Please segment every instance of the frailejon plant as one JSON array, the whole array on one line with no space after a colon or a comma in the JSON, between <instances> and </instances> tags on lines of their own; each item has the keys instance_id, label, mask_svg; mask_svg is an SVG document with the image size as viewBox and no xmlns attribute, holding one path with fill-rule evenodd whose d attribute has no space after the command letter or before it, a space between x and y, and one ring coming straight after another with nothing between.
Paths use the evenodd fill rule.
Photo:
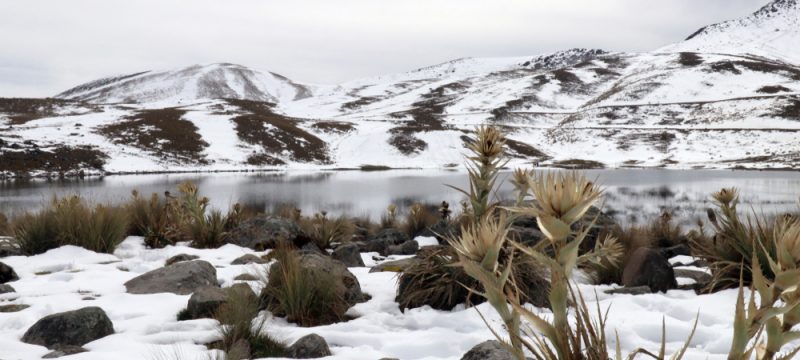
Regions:
<instances>
[{"instance_id":1,"label":"frailejon plant","mask_svg":"<svg viewBox=\"0 0 800 360\"><path fill-rule=\"evenodd\" d=\"M739 287L734 324L734 335L733 342L728 358L732 360L751 359L754 352L757 360L792 359L800 352L800 345L781 353L782 349L791 342L800 340L800 331L792 330L794 326L800 323L800 221L794 219L778 218L774 227L773 244L776 255L766 257L767 265L774 277L769 280L761 270L761 265L758 254L754 251L752 257L752 282L749 302L745 306L743 285ZM765 247L754 242L753 247ZM756 303L756 292L760 300ZM761 249L766 253L767 249Z\"/></svg>"}]
</instances>

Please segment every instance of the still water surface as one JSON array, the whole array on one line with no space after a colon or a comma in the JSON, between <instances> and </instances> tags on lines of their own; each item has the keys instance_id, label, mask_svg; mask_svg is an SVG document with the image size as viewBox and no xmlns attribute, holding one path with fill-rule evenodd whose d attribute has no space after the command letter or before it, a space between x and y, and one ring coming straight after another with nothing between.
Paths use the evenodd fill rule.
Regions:
<instances>
[{"instance_id":1,"label":"still water surface","mask_svg":"<svg viewBox=\"0 0 800 360\"><path fill-rule=\"evenodd\" d=\"M12 216L21 212L35 209L55 195L79 194L100 203L117 203L129 199L132 188L146 194L154 192L175 191L176 184L189 180L199 185L201 194L210 198L213 207L224 209L237 202L269 207L285 203L294 204L308 214L324 210L332 214L369 215L376 220L389 204L397 204L401 211L414 202L439 203L447 200L455 210L465 197L445 184L464 188L468 182L464 171L428 170L393 170L376 172L344 171L320 172L193 174L169 174L112 176L99 179L53 181L0 182L0 211ZM742 209L769 213L799 210L798 201L800 194L800 172L704 170L617 169L585 171L588 175L606 188L605 209L615 212L620 220L627 223L640 222L657 215L665 209L669 209L686 224L702 216L709 205L709 194L723 187L738 187L742 193ZM498 196L507 199L512 198L510 183L504 181ZM510 173L501 174L501 180L507 179Z\"/></svg>"}]
</instances>

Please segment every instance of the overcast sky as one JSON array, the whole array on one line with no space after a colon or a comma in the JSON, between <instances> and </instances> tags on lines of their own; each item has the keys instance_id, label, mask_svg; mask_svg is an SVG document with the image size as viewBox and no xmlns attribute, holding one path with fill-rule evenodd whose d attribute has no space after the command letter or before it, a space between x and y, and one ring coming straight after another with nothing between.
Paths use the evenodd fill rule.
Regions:
<instances>
[{"instance_id":1,"label":"overcast sky","mask_svg":"<svg viewBox=\"0 0 800 360\"><path fill-rule=\"evenodd\" d=\"M218 0L113 0L10 0L0 2L0 97L45 97L96 78L153 69L167 69L201 63L230 62L248 66L257 70L277 72L300 82L336 83L356 78L409 70L461 57L526 56L575 47L590 47L616 51L648 51L683 39L701 26L746 15L766 4L768 0L443 0Z\"/></svg>"}]
</instances>

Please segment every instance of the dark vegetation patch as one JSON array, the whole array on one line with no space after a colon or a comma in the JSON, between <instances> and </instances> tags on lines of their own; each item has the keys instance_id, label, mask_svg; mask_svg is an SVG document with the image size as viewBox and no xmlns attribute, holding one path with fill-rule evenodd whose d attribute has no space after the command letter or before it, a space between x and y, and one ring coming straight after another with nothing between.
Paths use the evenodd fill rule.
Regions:
<instances>
[{"instance_id":1,"label":"dark vegetation patch","mask_svg":"<svg viewBox=\"0 0 800 360\"><path fill-rule=\"evenodd\" d=\"M202 138L198 132L198 128L191 122L181 118L187 111L173 108L141 110L117 123L98 127L97 132L108 138L114 143L120 145L129 145L143 150L158 156L165 160L173 160L181 162L196 164L209 164L202 153L208 145Z\"/></svg>"},{"instance_id":2,"label":"dark vegetation patch","mask_svg":"<svg viewBox=\"0 0 800 360\"><path fill-rule=\"evenodd\" d=\"M508 117L510 112L520 109L524 105L528 103L535 103L538 99L537 95L525 95L520 98L507 101L503 106L491 110L490 112L493 116L493 120L498 121L504 120ZM528 87L531 91L535 91L551 81L545 74L541 74L534 77L532 85Z\"/></svg>"},{"instance_id":3,"label":"dark vegetation patch","mask_svg":"<svg viewBox=\"0 0 800 360\"><path fill-rule=\"evenodd\" d=\"M384 99L378 97L372 96L366 96L359 99L342 104L341 109L344 110L355 110L364 106L366 106L378 102Z\"/></svg>"},{"instance_id":4,"label":"dark vegetation patch","mask_svg":"<svg viewBox=\"0 0 800 360\"><path fill-rule=\"evenodd\" d=\"M723 61L721 62L717 62L710 65L710 70L714 72L721 73L732 73L737 75L741 74L741 71L735 67L735 65L730 61Z\"/></svg>"},{"instance_id":5,"label":"dark vegetation patch","mask_svg":"<svg viewBox=\"0 0 800 360\"><path fill-rule=\"evenodd\" d=\"M582 84L582 82L578 76L571 72L565 69L559 69L552 72L554 78L559 81L563 84Z\"/></svg>"},{"instance_id":6,"label":"dark vegetation patch","mask_svg":"<svg viewBox=\"0 0 800 360\"><path fill-rule=\"evenodd\" d=\"M795 120L800 120L800 99L795 98L793 99L789 99L787 104L785 105L778 111L773 114L775 116Z\"/></svg>"},{"instance_id":7,"label":"dark vegetation patch","mask_svg":"<svg viewBox=\"0 0 800 360\"><path fill-rule=\"evenodd\" d=\"M696 53L692 52L681 52L679 56L679 63L684 66L695 66L699 65L703 63L703 59Z\"/></svg>"},{"instance_id":8,"label":"dark vegetation patch","mask_svg":"<svg viewBox=\"0 0 800 360\"><path fill-rule=\"evenodd\" d=\"M790 78L793 80L800 80L800 68L786 64L763 61L749 60L738 60L734 61L728 60L712 63L709 70L716 72L729 72L735 74L741 74L741 70L738 68L744 68L748 70L765 73L782 75Z\"/></svg>"},{"instance_id":9,"label":"dark vegetation patch","mask_svg":"<svg viewBox=\"0 0 800 360\"><path fill-rule=\"evenodd\" d=\"M321 122L316 122L311 125L312 129L328 133L336 133L341 134L350 132L355 130L355 127L353 123L336 121L319 121Z\"/></svg>"},{"instance_id":10,"label":"dark vegetation patch","mask_svg":"<svg viewBox=\"0 0 800 360\"><path fill-rule=\"evenodd\" d=\"M606 167L603 163L597 161L580 159L568 159L566 160L555 161L550 164L554 167L560 168L571 169L601 169Z\"/></svg>"},{"instance_id":11,"label":"dark vegetation patch","mask_svg":"<svg viewBox=\"0 0 800 360\"><path fill-rule=\"evenodd\" d=\"M85 169L102 170L108 155L90 147L78 147L58 146L51 149L32 148L16 151L6 149L0 150L0 172L7 172L22 176L26 176L29 172L42 171L51 174L71 174Z\"/></svg>"},{"instance_id":12,"label":"dark vegetation patch","mask_svg":"<svg viewBox=\"0 0 800 360\"><path fill-rule=\"evenodd\" d=\"M358 168L362 171L382 171L391 170L392 168L388 166L382 165L362 165Z\"/></svg>"},{"instance_id":13,"label":"dark vegetation patch","mask_svg":"<svg viewBox=\"0 0 800 360\"><path fill-rule=\"evenodd\" d=\"M446 125L442 115L448 103L455 99L455 95L446 95L446 91L458 91L466 89L466 85L459 82L454 82L443 85L433 89L421 96L421 100L412 104L412 109L402 112L392 114L396 116L411 116L414 120L405 122L401 125L390 130L391 136L388 142L405 155L409 155L417 153L427 148L427 144L413 135L420 132L438 131L447 130L451 127Z\"/></svg>"},{"instance_id":14,"label":"dark vegetation patch","mask_svg":"<svg viewBox=\"0 0 800 360\"><path fill-rule=\"evenodd\" d=\"M758 89L757 92L760 93L771 94L775 94L781 92L791 92L791 89L785 87L780 85L776 85L772 86L764 86Z\"/></svg>"},{"instance_id":15,"label":"dark vegetation patch","mask_svg":"<svg viewBox=\"0 0 800 360\"><path fill-rule=\"evenodd\" d=\"M605 68L596 67L589 69L592 71L597 75L600 76L620 76L621 74L615 71Z\"/></svg>"},{"instance_id":16,"label":"dark vegetation patch","mask_svg":"<svg viewBox=\"0 0 800 360\"><path fill-rule=\"evenodd\" d=\"M22 125L34 120L50 117L57 116L57 109L65 106L79 104L72 101L50 98L39 99L25 98L0 98L0 114L4 114L9 120L8 125ZM97 109L92 110L97 111Z\"/></svg>"},{"instance_id":17,"label":"dark vegetation patch","mask_svg":"<svg viewBox=\"0 0 800 360\"><path fill-rule=\"evenodd\" d=\"M285 162L280 159L274 157L270 155L262 153L256 153L248 156L245 162L249 165L258 166L272 166L285 165Z\"/></svg>"},{"instance_id":18,"label":"dark vegetation patch","mask_svg":"<svg viewBox=\"0 0 800 360\"><path fill-rule=\"evenodd\" d=\"M669 147L676 138L674 133L666 131L660 131L662 132L631 133L621 136L617 141L617 147L621 150L629 150L631 146L638 143L645 144L652 146L653 148L662 153L668 153Z\"/></svg>"},{"instance_id":19,"label":"dark vegetation patch","mask_svg":"<svg viewBox=\"0 0 800 360\"><path fill-rule=\"evenodd\" d=\"M509 150L509 156L519 158L536 158L540 160L543 160L551 158L547 154L532 146L523 142L506 138L506 144Z\"/></svg>"},{"instance_id":20,"label":"dark vegetation patch","mask_svg":"<svg viewBox=\"0 0 800 360\"><path fill-rule=\"evenodd\" d=\"M262 147L264 153L273 158L278 154L289 152L288 157L295 161L327 164L331 162L327 150L327 144L322 140L297 126L303 121L278 114L273 111L274 104L249 100L227 99L228 103L239 108L240 113L233 118L238 136L246 143ZM255 159L268 159L263 156L259 156Z\"/></svg>"}]
</instances>

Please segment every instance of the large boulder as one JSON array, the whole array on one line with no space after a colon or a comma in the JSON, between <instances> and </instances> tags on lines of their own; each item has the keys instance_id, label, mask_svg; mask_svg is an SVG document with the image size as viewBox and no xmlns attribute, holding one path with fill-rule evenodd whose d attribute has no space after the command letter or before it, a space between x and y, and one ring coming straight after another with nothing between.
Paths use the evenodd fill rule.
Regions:
<instances>
[{"instance_id":1,"label":"large boulder","mask_svg":"<svg viewBox=\"0 0 800 360\"><path fill-rule=\"evenodd\" d=\"M460 360L514 360L517 358L497 340L489 340L475 346L466 353Z\"/></svg>"},{"instance_id":2,"label":"large boulder","mask_svg":"<svg viewBox=\"0 0 800 360\"><path fill-rule=\"evenodd\" d=\"M227 301L227 293L221 288L213 286L203 286L205 287L198 288L192 295L188 301L187 308L188 314L191 319L207 318L211 318L221 305Z\"/></svg>"},{"instance_id":3,"label":"large boulder","mask_svg":"<svg viewBox=\"0 0 800 360\"><path fill-rule=\"evenodd\" d=\"M320 358L333 355L332 354L328 345L324 338L316 334L309 334L299 339L287 349L287 354L289 358L298 359L303 359Z\"/></svg>"},{"instance_id":4,"label":"large boulder","mask_svg":"<svg viewBox=\"0 0 800 360\"><path fill-rule=\"evenodd\" d=\"M13 268L12 268L4 263L0 262L0 284L3 284L9 282L15 281L19 279Z\"/></svg>"},{"instance_id":5,"label":"large boulder","mask_svg":"<svg viewBox=\"0 0 800 360\"><path fill-rule=\"evenodd\" d=\"M124 284L128 293L137 294L172 293L180 295L189 295L199 288L206 286L218 286L216 275L216 270L210 263L200 260L181 262L151 271L134 278Z\"/></svg>"},{"instance_id":6,"label":"large boulder","mask_svg":"<svg viewBox=\"0 0 800 360\"><path fill-rule=\"evenodd\" d=\"M364 298L360 285L356 277L350 272L345 264L330 257L316 253L305 252L300 254L300 266L306 271L310 272L312 278L320 278L327 275L331 275L341 289L343 294L343 299L347 304L351 306L362 301ZM277 262L270 267L268 285L273 284L277 284L281 281L277 279L280 270L281 262Z\"/></svg>"},{"instance_id":7,"label":"large boulder","mask_svg":"<svg viewBox=\"0 0 800 360\"><path fill-rule=\"evenodd\" d=\"M364 267L365 265L361 256L359 246L356 244L344 244L339 246L334 250L332 254L332 258L340 261L349 267Z\"/></svg>"},{"instance_id":8,"label":"large boulder","mask_svg":"<svg viewBox=\"0 0 800 360\"><path fill-rule=\"evenodd\" d=\"M50 349L66 348L71 346L78 347L114 333L113 324L104 311L98 307L87 307L82 309L49 315L41 319L28 329L22 337L22 341L26 343L44 346Z\"/></svg>"},{"instance_id":9,"label":"large boulder","mask_svg":"<svg viewBox=\"0 0 800 360\"><path fill-rule=\"evenodd\" d=\"M273 248L281 241L285 241L293 243L300 246L308 241L308 237L302 230L297 223L289 219L263 215L244 220L239 226L228 233L227 242L233 244L253 249L259 251Z\"/></svg>"},{"instance_id":10,"label":"large boulder","mask_svg":"<svg viewBox=\"0 0 800 360\"><path fill-rule=\"evenodd\" d=\"M369 237L361 244L361 252L378 252L381 256L386 256L390 255L389 251L390 247L403 244L411 240L407 234L397 229L390 228L382 230L377 234ZM392 250L399 250L401 249L396 247Z\"/></svg>"},{"instance_id":11,"label":"large boulder","mask_svg":"<svg viewBox=\"0 0 800 360\"><path fill-rule=\"evenodd\" d=\"M165 266L169 266L179 262L183 262L188 261L199 259L199 256L186 254L178 254L167 259L165 263Z\"/></svg>"},{"instance_id":12,"label":"large boulder","mask_svg":"<svg viewBox=\"0 0 800 360\"><path fill-rule=\"evenodd\" d=\"M668 290L677 288L677 283L674 271L669 262L660 251L651 248L643 247L634 251L624 268L622 283L626 287L648 286L654 292L665 292Z\"/></svg>"}]
</instances>

